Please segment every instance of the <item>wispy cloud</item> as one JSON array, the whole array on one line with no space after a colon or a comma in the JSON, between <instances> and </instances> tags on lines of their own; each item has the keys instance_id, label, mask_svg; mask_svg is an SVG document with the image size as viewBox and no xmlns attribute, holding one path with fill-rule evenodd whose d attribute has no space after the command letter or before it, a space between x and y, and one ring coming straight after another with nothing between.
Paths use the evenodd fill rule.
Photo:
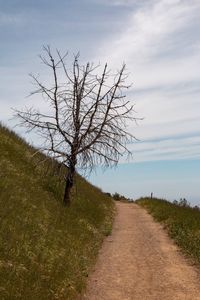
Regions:
<instances>
[{"instance_id":1,"label":"wispy cloud","mask_svg":"<svg viewBox=\"0 0 200 300\"><path fill-rule=\"evenodd\" d=\"M12 14L10 13L6 13L0 12L0 24L3 25L9 25L18 24L22 22L22 18L21 15Z\"/></svg>"},{"instance_id":2,"label":"wispy cloud","mask_svg":"<svg viewBox=\"0 0 200 300\"><path fill-rule=\"evenodd\" d=\"M146 86L147 78L151 81L153 76L149 77L147 72L152 65L154 67L150 70L153 74L151 75L156 75L156 71L160 71L163 65L167 67L169 62L178 64L180 62L181 66L185 56L184 49L181 48L184 41L192 51L187 58L191 60L190 56L192 53L195 57L198 55L199 43L197 39L198 31L197 25L199 14L200 2L194 1L187 2L183 1L167 1L161 0L159 1L151 1L136 10L134 8L132 13L123 23L123 30L115 35L113 40L109 40L105 42L97 53L97 57L102 57L102 59L106 59L116 65L120 62L124 60L128 63L129 68L133 74L137 74L135 68L143 69L145 66L145 72L142 72L142 77L139 82L142 81L145 88ZM171 56L169 54L171 49L176 55L177 60L173 61ZM192 40L190 40L190 36L195 28L195 34ZM155 79L159 79L160 75L165 72L164 68ZM186 43L189 38L190 43ZM195 55L194 52L195 46L196 48ZM180 40L180 33L182 37Z\"/></svg>"},{"instance_id":3,"label":"wispy cloud","mask_svg":"<svg viewBox=\"0 0 200 300\"><path fill-rule=\"evenodd\" d=\"M127 6L132 7L138 5L142 5L148 0L139 0L141 1L133 0L109 0L111 1L103 0L86 0L90 2L95 2L102 5L111 6L118 6L122 7Z\"/></svg>"},{"instance_id":4,"label":"wispy cloud","mask_svg":"<svg viewBox=\"0 0 200 300\"><path fill-rule=\"evenodd\" d=\"M198 38L200 33L200 2L195 0L190 1L170 0L160 0L156 1L144 1L142 6L135 8L126 20L124 20L123 30L111 40L105 42L100 49L96 56L102 56L102 61L111 61L113 67L117 67L123 60L127 62L128 68L131 74L131 80L134 82L132 92L128 95L136 104L136 109L145 119L141 122L139 127L130 125L131 129L140 139L148 141L154 139L161 140L161 147L158 147L158 143L146 143L142 144L144 148L140 154L140 146L135 145L135 160L170 159L175 159L192 158L198 156L199 148L195 143L188 143L188 139L181 139L181 147L177 145L176 139L185 134L190 135L200 135L200 70L198 67L200 64L200 43ZM168 151L164 151L166 144L168 145ZM149 146L156 148L150 152ZM120 1L123 5L127 1ZM173 138L169 143L169 137Z\"/></svg>"},{"instance_id":5,"label":"wispy cloud","mask_svg":"<svg viewBox=\"0 0 200 300\"><path fill-rule=\"evenodd\" d=\"M167 139L161 140L157 140L142 142L131 146L130 149L133 150L134 156L134 162L148 161L167 160L171 160L196 159L200 159L200 136L189 137L191 136L181 137L176 136L173 138L171 137Z\"/></svg>"},{"instance_id":6,"label":"wispy cloud","mask_svg":"<svg viewBox=\"0 0 200 300\"><path fill-rule=\"evenodd\" d=\"M139 161L157 159L176 159L184 157L184 146L189 159L193 156L199 149L196 144L188 144L188 138L200 135L200 39L200 0L146 0L142 1L126 0L94 0L73 1L67 4L64 0L59 6L50 1L47 11L46 1L41 1L40 5L36 5L34 1L28 1L23 0L19 6L14 3L12 7L5 2L0 13L0 36L2 41L0 74L2 79L0 85L1 119L7 120L11 115L10 107L21 107L26 103L40 103L40 99L29 100L25 98L32 88L28 76L28 72L38 73L42 72L37 56L43 44L48 43L64 50L71 50L71 53L81 50L83 60L88 60L103 63L107 61L110 67L115 70L125 61L127 65L133 87L128 96L136 105L137 116L145 117L138 127L130 123L130 128L135 136L143 142L134 144L135 154L134 159ZM171 147L171 151L164 152L165 142ZM182 146L177 149L177 142L181 138ZM150 147L155 147L156 151L150 151ZM159 140L162 145L158 147Z\"/></svg>"}]
</instances>

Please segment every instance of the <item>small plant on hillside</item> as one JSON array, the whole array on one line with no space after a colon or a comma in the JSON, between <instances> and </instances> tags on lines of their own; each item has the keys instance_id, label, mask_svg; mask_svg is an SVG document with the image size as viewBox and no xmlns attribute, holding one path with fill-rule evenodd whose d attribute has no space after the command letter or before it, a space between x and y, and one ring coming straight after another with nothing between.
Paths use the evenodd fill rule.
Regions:
<instances>
[{"instance_id":1,"label":"small plant on hillside","mask_svg":"<svg viewBox=\"0 0 200 300\"><path fill-rule=\"evenodd\" d=\"M113 77L110 73L106 63L101 74L102 75L95 74L96 66L90 63L83 66L79 64L79 57L77 54L72 63L72 68L68 70L65 60L67 54L61 55L59 51L56 52L55 59L49 46L44 48L46 56L41 56L41 60L50 70L52 77L52 81L48 85L43 83L36 76L31 75L38 89L31 94L39 94L49 103L50 113L42 112L38 109L30 108L21 111L16 109L16 115L21 121L20 125L26 126L29 130L36 130L45 140L45 147L42 149L50 156L59 159L67 168L64 202L66 204L70 204L70 192L74 183L74 177L77 165L83 169L92 170L95 165L103 165L107 167L118 163L120 156L126 156L131 154L126 145L135 138L132 134L127 131L126 126L127 120L137 120L133 116L133 107L129 101L125 100L124 90L129 87L124 83L127 77L125 73L125 64Z\"/></svg>"},{"instance_id":2,"label":"small plant on hillside","mask_svg":"<svg viewBox=\"0 0 200 300\"><path fill-rule=\"evenodd\" d=\"M181 198L179 201L179 206L185 207L189 207L190 205L190 204L185 198Z\"/></svg>"},{"instance_id":3,"label":"small plant on hillside","mask_svg":"<svg viewBox=\"0 0 200 300\"><path fill-rule=\"evenodd\" d=\"M174 199L173 204L183 207L190 207L190 203L184 198L180 198L180 200L179 201L175 200Z\"/></svg>"},{"instance_id":4,"label":"small plant on hillside","mask_svg":"<svg viewBox=\"0 0 200 300\"><path fill-rule=\"evenodd\" d=\"M112 197L115 199L113 200L119 201L121 197L121 195L119 193L115 192Z\"/></svg>"},{"instance_id":5,"label":"small plant on hillside","mask_svg":"<svg viewBox=\"0 0 200 300\"><path fill-rule=\"evenodd\" d=\"M131 200L127 198L123 195L118 194L120 193L115 192L112 196L114 200L119 201L129 201Z\"/></svg>"}]
</instances>

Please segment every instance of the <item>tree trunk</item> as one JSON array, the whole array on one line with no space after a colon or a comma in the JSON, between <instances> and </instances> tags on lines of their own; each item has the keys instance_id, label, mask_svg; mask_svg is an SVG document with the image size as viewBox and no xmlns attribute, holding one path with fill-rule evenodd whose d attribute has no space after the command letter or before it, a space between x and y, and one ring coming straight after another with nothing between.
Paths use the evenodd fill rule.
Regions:
<instances>
[{"instance_id":1,"label":"tree trunk","mask_svg":"<svg viewBox=\"0 0 200 300\"><path fill-rule=\"evenodd\" d=\"M68 170L68 172L66 178L65 190L64 195L63 202L65 206L66 206L70 205L71 201L71 190L73 186L74 182L75 168L74 166L70 166Z\"/></svg>"}]
</instances>

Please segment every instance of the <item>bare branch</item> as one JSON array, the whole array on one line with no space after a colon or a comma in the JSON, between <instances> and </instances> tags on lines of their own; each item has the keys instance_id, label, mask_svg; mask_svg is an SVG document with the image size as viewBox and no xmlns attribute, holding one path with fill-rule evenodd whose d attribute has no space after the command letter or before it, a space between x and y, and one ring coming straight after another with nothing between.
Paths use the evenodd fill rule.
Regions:
<instances>
[{"instance_id":1,"label":"bare branch","mask_svg":"<svg viewBox=\"0 0 200 300\"><path fill-rule=\"evenodd\" d=\"M134 111L130 101L126 100L124 92L129 86L125 84L127 77L125 73L125 64L123 64L121 69L117 72L111 83L111 76L106 63L100 76L95 73L98 67L93 64L88 63L84 66L79 65L79 54L75 55L72 64L71 70L67 68L65 60L68 55L67 51L63 56L57 49L54 57L49 46L44 47L45 56L39 56L44 65L49 68L52 75L53 83L43 84L35 75L30 75L38 88L31 95L39 94L43 95L49 104L48 113L31 108L25 108L23 111L15 110L16 115L20 120L20 125L27 127L28 131L35 130L45 139L45 145L42 149L52 157L59 159L63 164L68 166L68 173L66 177L66 187L64 201L68 201L70 188L73 186L73 179L77 165L85 169L92 170L98 163L107 167L117 164L121 156L127 156L132 155L127 145L137 139L126 128L128 122L136 121L140 119L133 116Z\"/></svg>"}]
</instances>

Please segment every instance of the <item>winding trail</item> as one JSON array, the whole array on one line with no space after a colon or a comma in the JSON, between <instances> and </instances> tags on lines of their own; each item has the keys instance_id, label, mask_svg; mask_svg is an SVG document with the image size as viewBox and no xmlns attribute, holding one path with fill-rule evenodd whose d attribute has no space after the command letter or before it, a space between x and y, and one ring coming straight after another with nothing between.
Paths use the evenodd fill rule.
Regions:
<instances>
[{"instance_id":1,"label":"winding trail","mask_svg":"<svg viewBox=\"0 0 200 300\"><path fill-rule=\"evenodd\" d=\"M143 209L135 204L117 202L117 215L114 224L112 235L106 238L100 251L98 259L93 274L89 277L87 290L82 299L91 300L186 300L200 300L200 279L198 271L191 265L187 261L166 234L161 225L153 221L152 217Z\"/></svg>"}]
</instances>

